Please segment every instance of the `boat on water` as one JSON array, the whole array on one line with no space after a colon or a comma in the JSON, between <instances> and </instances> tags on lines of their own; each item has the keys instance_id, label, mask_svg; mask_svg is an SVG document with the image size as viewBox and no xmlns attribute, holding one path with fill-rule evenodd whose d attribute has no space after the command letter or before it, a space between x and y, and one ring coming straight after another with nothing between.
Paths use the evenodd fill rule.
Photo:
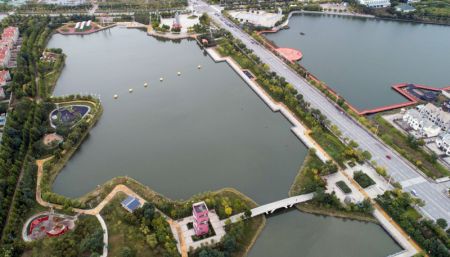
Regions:
<instances>
[{"instance_id":1,"label":"boat on water","mask_svg":"<svg viewBox=\"0 0 450 257\"><path fill-rule=\"evenodd\" d=\"M303 32L298 33L303 36L304 35L306 34Z\"/></svg>"}]
</instances>

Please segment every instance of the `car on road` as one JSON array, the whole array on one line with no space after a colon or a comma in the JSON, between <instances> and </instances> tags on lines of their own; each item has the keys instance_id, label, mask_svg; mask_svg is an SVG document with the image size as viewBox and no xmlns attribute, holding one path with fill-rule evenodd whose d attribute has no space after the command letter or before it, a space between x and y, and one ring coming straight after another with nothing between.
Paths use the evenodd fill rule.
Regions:
<instances>
[{"instance_id":1,"label":"car on road","mask_svg":"<svg viewBox=\"0 0 450 257\"><path fill-rule=\"evenodd\" d=\"M417 192L413 189L412 191L411 189L411 194L415 196L415 197L419 197L418 196Z\"/></svg>"},{"instance_id":2,"label":"car on road","mask_svg":"<svg viewBox=\"0 0 450 257\"><path fill-rule=\"evenodd\" d=\"M389 155L386 155L386 158L390 160L393 158Z\"/></svg>"}]
</instances>

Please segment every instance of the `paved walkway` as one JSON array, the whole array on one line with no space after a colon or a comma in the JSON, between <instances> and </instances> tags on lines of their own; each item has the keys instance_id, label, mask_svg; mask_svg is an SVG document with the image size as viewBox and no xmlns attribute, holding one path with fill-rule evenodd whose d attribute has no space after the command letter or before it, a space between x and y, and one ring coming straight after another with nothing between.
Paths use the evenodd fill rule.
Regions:
<instances>
[{"instance_id":1,"label":"paved walkway","mask_svg":"<svg viewBox=\"0 0 450 257\"><path fill-rule=\"evenodd\" d=\"M207 48L206 51L212 58L216 62L220 62L224 61L228 63L244 80L250 87L263 101L273 112L280 112L293 126L290 130L309 148L316 149L316 154L324 163L331 158L328 155L310 136L310 130L305 127L301 122L285 105L281 103L277 103L272 100L271 96L266 93L264 89L259 86L255 81L249 78L245 74L241 68L232 58L228 57L222 57L212 48Z\"/></svg>"},{"instance_id":2,"label":"paved walkway","mask_svg":"<svg viewBox=\"0 0 450 257\"><path fill-rule=\"evenodd\" d=\"M103 237L103 252L101 256L102 257L107 257L108 251L108 233L107 226L104 220L100 214L96 214L95 216L96 216L101 225L104 232Z\"/></svg>"}]
</instances>

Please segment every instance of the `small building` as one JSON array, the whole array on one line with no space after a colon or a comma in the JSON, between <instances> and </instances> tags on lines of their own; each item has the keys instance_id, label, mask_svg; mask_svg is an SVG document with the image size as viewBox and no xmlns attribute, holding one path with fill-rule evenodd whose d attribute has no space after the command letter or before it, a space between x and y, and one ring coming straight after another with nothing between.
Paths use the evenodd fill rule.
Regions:
<instances>
[{"instance_id":1,"label":"small building","mask_svg":"<svg viewBox=\"0 0 450 257\"><path fill-rule=\"evenodd\" d=\"M141 203L138 198L132 196L128 196L126 199L121 202L122 207L126 209L128 212L133 213L136 209L140 208L142 204Z\"/></svg>"},{"instance_id":2,"label":"small building","mask_svg":"<svg viewBox=\"0 0 450 257\"><path fill-rule=\"evenodd\" d=\"M434 137L438 136L441 131L441 127L431 120L427 119L418 109L408 109L403 116L403 121L407 123L413 130L417 131L419 135L425 137L429 138L430 137ZM417 107L421 110L424 107L422 106Z\"/></svg>"},{"instance_id":3,"label":"small building","mask_svg":"<svg viewBox=\"0 0 450 257\"><path fill-rule=\"evenodd\" d=\"M0 67L7 67L11 56L10 47L6 46L2 46L4 47L0 47Z\"/></svg>"},{"instance_id":4,"label":"small building","mask_svg":"<svg viewBox=\"0 0 450 257\"><path fill-rule=\"evenodd\" d=\"M5 126L7 117L6 113L2 113L1 115L0 113L0 126Z\"/></svg>"},{"instance_id":5,"label":"small building","mask_svg":"<svg viewBox=\"0 0 450 257\"><path fill-rule=\"evenodd\" d=\"M447 156L450 156L450 133L443 133L437 137L435 141L435 142L439 149L440 149L445 152Z\"/></svg>"},{"instance_id":6,"label":"small building","mask_svg":"<svg viewBox=\"0 0 450 257\"><path fill-rule=\"evenodd\" d=\"M424 106L419 107L420 109L421 116L429 120L438 126L443 130L441 131L446 131L450 130L450 113L446 112L440 108L430 103L428 103Z\"/></svg>"},{"instance_id":7,"label":"small building","mask_svg":"<svg viewBox=\"0 0 450 257\"><path fill-rule=\"evenodd\" d=\"M0 73L0 86L4 86L8 83L5 83L11 79L10 74L8 70L1 70Z\"/></svg>"},{"instance_id":8,"label":"small building","mask_svg":"<svg viewBox=\"0 0 450 257\"><path fill-rule=\"evenodd\" d=\"M193 209L193 216L194 220L193 224L194 230L197 236L200 236L208 233L209 231L209 221L208 210L207 206L205 202L201 201L202 202L195 203L192 205Z\"/></svg>"},{"instance_id":9,"label":"small building","mask_svg":"<svg viewBox=\"0 0 450 257\"><path fill-rule=\"evenodd\" d=\"M359 3L362 5L373 8L385 8L390 6L390 1L388 0L359 0Z\"/></svg>"},{"instance_id":10,"label":"small building","mask_svg":"<svg viewBox=\"0 0 450 257\"><path fill-rule=\"evenodd\" d=\"M450 100L445 101L444 103L442 103L441 107L443 111L448 112L450 112Z\"/></svg>"},{"instance_id":11,"label":"small building","mask_svg":"<svg viewBox=\"0 0 450 257\"><path fill-rule=\"evenodd\" d=\"M401 3L396 6L395 5L395 10L398 12L404 13L408 13L416 11L416 9L412 6L408 4L402 3Z\"/></svg>"},{"instance_id":12,"label":"small building","mask_svg":"<svg viewBox=\"0 0 450 257\"><path fill-rule=\"evenodd\" d=\"M11 26L4 29L2 35L2 40L12 41L10 42L15 43L16 43L19 37L19 30L17 27L13 27Z\"/></svg>"}]
</instances>

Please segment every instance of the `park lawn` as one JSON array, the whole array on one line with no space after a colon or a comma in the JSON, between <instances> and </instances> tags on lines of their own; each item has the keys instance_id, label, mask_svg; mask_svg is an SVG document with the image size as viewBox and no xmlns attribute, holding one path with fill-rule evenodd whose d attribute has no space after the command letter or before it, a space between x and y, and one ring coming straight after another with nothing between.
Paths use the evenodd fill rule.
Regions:
<instances>
[{"instance_id":1,"label":"park lawn","mask_svg":"<svg viewBox=\"0 0 450 257\"><path fill-rule=\"evenodd\" d=\"M336 161L339 165L339 166L344 167L344 162L346 161L345 156L345 151L347 148L338 138L333 135L329 133L317 130L315 130L310 134L313 139Z\"/></svg>"},{"instance_id":2,"label":"park lawn","mask_svg":"<svg viewBox=\"0 0 450 257\"><path fill-rule=\"evenodd\" d=\"M314 178L312 176L313 174L309 171L313 169L318 169L324 164L313 152L309 152L298 172L297 176L296 176L292 185L289 191L289 195L292 196L297 195L314 192L313 188L309 185L315 184Z\"/></svg>"},{"instance_id":3,"label":"park lawn","mask_svg":"<svg viewBox=\"0 0 450 257\"><path fill-rule=\"evenodd\" d=\"M144 256L155 257L160 256L155 250L151 249L145 240L144 234L140 231L140 227L138 225L126 223L125 217L130 214L122 207L120 203L127 196L123 193L118 193L114 198L101 212L101 214L107 224L108 232L108 243L109 247L108 256L121 256L121 252L124 247L128 247L134 251L136 256Z\"/></svg>"},{"instance_id":4,"label":"park lawn","mask_svg":"<svg viewBox=\"0 0 450 257\"><path fill-rule=\"evenodd\" d=\"M421 1L412 5L417 9L417 12L422 13L426 16L430 16L445 17L449 18L450 16L450 0L423 0Z\"/></svg>"},{"instance_id":5,"label":"park lawn","mask_svg":"<svg viewBox=\"0 0 450 257\"><path fill-rule=\"evenodd\" d=\"M407 209L404 214L405 216L411 218L416 221L418 221L421 217L422 219L422 215L418 213L418 211L411 207Z\"/></svg>"},{"instance_id":6,"label":"park lawn","mask_svg":"<svg viewBox=\"0 0 450 257\"><path fill-rule=\"evenodd\" d=\"M354 212L339 210L336 209L323 207L318 205L313 202L305 202L296 205L297 209L303 212L318 215L330 216L339 218L355 220L374 223L379 224L378 220L374 217L372 215L360 212Z\"/></svg>"},{"instance_id":7,"label":"park lawn","mask_svg":"<svg viewBox=\"0 0 450 257\"><path fill-rule=\"evenodd\" d=\"M240 257L247 256L247 254L251 247L254 243L258 237L260 233L264 227L266 222L266 219L264 215L260 215L260 216L246 220L244 224L243 240L239 242L238 243L238 251L234 252L230 257Z\"/></svg>"},{"instance_id":8,"label":"park lawn","mask_svg":"<svg viewBox=\"0 0 450 257\"><path fill-rule=\"evenodd\" d=\"M390 124L379 115L375 115L373 121L379 125L379 133L380 137L385 143L389 145L393 148L400 154L414 164L428 176L434 179L450 175L450 171L449 171L443 166L438 162L431 162L432 158L430 154L426 152L420 147L414 150L408 143L407 137Z\"/></svg>"}]
</instances>

